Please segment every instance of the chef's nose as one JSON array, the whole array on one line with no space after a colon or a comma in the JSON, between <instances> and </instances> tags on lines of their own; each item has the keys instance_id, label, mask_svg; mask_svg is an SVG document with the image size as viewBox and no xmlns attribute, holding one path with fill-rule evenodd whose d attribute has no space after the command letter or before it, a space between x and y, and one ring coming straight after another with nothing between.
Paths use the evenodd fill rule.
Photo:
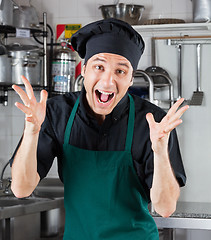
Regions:
<instances>
[{"instance_id":1,"label":"chef's nose","mask_svg":"<svg viewBox=\"0 0 211 240\"><path fill-rule=\"evenodd\" d=\"M104 75L102 80L103 80L104 87L105 86L110 86L114 84L115 80L115 75L112 71L108 70L104 72Z\"/></svg>"}]
</instances>

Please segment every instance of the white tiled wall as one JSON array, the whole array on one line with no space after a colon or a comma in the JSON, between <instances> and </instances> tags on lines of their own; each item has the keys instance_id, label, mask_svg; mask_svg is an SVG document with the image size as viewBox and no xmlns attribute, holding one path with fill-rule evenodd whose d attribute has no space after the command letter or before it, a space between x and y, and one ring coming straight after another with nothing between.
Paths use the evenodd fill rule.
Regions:
<instances>
[{"instance_id":1,"label":"white tiled wall","mask_svg":"<svg viewBox=\"0 0 211 240\"><path fill-rule=\"evenodd\" d=\"M184 125L178 130L181 146L181 150L184 157L184 162L188 177L188 186L182 190L181 200L198 200L203 201L203 193L208 202L210 199L209 182L209 169L211 169L210 158L210 151L211 147L210 140L210 121L211 117L210 110L210 92L211 87L209 79L210 73L209 73L211 57L209 53L204 61L208 70L203 73L206 79L203 83L205 94L205 105L201 107L196 107L191 109L184 118ZM101 13L98 7L104 4L113 4L115 0L106 0L102 1L98 0L59 0L32 0L32 5L35 6L39 13L40 19L42 22L42 13L47 11L48 23L56 33L56 24L64 24L79 23L83 25L102 18ZM19 99L14 92L9 92L9 102L7 107L0 105L0 170L11 156L18 142L24 127L24 116L13 104ZM192 0L187 0L122 0L121 2L144 5L145 9L143 16L143 20L155 18L178 18L183 19L187 22L192 22ZM168 70L175 82L177 78L177 69L176 54L175 50L167 50L168 54L163 56L162 47L158 47L157 63ZM150 33L142 33L146 44L146 49L139 64L139 69L144 69L152 64L151 41L151 36L164 36L169 34L176 35L177 33L154 32ZM206 232L184 231L177 231L178 240L195 240L200 238L204 240L211 239L210 232ZM184 87L188 96L193 89L193 85L189 86L188 80L185 80ZM48 176L57 176L56 163ZM190 79L191 67L184 74L184 79ZM25 3L29 0L16 0L17 4ZM192 61L192 57L191 52L187 54L191 61L187 60L187 64ZM5 175L10 175L9 168ZM195 35L200 33L194 32ZM197 169L197 162L199 163ZM202 183L198 183L202 180Z\"/></svg>"}]
</instances>

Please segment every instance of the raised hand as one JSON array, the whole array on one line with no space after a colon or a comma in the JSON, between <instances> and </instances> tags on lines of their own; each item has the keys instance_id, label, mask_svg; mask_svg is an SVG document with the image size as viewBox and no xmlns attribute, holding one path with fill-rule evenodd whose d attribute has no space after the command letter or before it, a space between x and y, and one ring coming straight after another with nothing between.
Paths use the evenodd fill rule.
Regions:
<instances>
[{"instance_id":1,"label":"raised hand","mask_svg":"<svg viewBox=\"0 0 211 240\"><path fill-rule=\"evenodd\" d=\"M170 108L166 116L162 119L160 123L155 122L154 118L152 113L147 113L146 118L148 122L150 130L150 137L152 144L152 148L154 152L158 153L162 153L163 150L167 150L168 145L168 141L170 133L170 132L180 124L182 123L181 117L184 113L189 107L188 105L181 107L178 111L178 109L185 99L181 98Z\"/></svg>"},{"instance_id":2,"label":"raised hand","mask_svg":"<svg viewBox=\"0 0 211 240\"><path fill-rule=\"evenodd\" d=\"M45 118L46 112L46 103L48 94L47 91L43 90L41 91L40 96L40 102L37 102L37 101L34 95L33 89L31 85L27 79L23 76L22 75L22 80L25 86L26 92L23 89L16 85L11 86L17 93L20 97L23 102L23 104L18 102L15 103L16 107L20 109L24 114L25 112L25 131L26 131L31 134L35 134L39 132L41 126Z\"/></svg>"}]
</instances>

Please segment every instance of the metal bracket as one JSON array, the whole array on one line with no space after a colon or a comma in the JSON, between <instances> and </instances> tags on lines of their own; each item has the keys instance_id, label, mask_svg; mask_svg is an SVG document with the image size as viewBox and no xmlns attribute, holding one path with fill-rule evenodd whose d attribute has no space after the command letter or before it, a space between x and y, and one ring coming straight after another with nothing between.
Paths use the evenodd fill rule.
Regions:
<instances>
[{"instance_id":1,"label":"metal bracket","mask_svg":"<svg viewBox=\"0 0 211 240\"><path fill-rule=\"evenodd\" d=\"M0 97L0 104L3 104L3 106L7 106L8 104L8 90L5 86L2 91L0 88L0 94L1 92Z\"/></svg>"}]
</instances>

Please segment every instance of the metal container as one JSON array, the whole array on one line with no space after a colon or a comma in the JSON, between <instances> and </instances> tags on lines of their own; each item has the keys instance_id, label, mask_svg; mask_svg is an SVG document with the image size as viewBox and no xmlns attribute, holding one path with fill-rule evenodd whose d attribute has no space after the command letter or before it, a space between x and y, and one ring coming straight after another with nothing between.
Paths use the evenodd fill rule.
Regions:
<instances>
[{"instance_id":1,"label":"metal container","mask_svg":"<svg viewBox=\"0 0 211 240\"><path fill-rule=\"evenodd\" d=\"M15 44L7 46L8 51L8 55L11 59L12 77L12 83L20 85L24 84L23 83L20 75L24 75L29 81L33 86L41 86L43 85L42 76L42 53L43 55L42 49L36 46L32 45L26 45Z\"/></svg>"},{"instance_id":2,"label":"metal container","mask_svg":"<svg viewBox=\"0 0 211 240\"><path fill-rule=\"evenodd\" d=\"M18 28L25 28L36 29L40 27L39 23L39 19L38 14L36 10L33 6L29 5L31 6L20 6L16 9L14 9L13 16L13 26L17 27Z\"/></svg>"},{"instance_id":3,"label":"metal container","mask_svg":"<svg viewBox=\"0 0 211 240\"><path fill-rule=\"evenodd\" d=\"M109 5L103 5L98 8L101 10L101 11L103 18L107 19L108 18L114 18L122 20L132 25L135 25L140 23L140 20L142 16L142 14L145 8L141 5L126 4L122 3L117 3L119 4Z\"/></svg>"},{"instance_id":4,"label":"metal container","mask_svg":"<svg viewBox=\"0 0 211 240\"><path fill-rule=\"evenodd\" d=\"M6 47L2 45L0 45L0 85L5 86L11 85L12 83L11 64L11 60L8 56Z\"/></svg>"},{"instance_id":5,"label":"metal container","mask_svg":"<svg viewBox=\"0 0 211 240\"><path fill-rule=\"evenodd\" d=\"M193 21L196 22L206 22L211 20L211 0L192 0L193 4Z\"/></svg>"},{"instance_id":6,"label":"metal container","mask_svg":"<svg viewBox=\"0 0 211 240\"><path fill-rule=\"evenodd\" d=\"M68 43L67 40L62 40L61 47L55 51L52 66L53 87L53 91L60 93L63 93L72 91L74 86L75 78L76 57L75 53L68 47Z\"/></svg>"},{"instance_id":7,"label":"metal container","mask_svg":"<svg viewBox=\"0 0 211 240\"><path fill-rule=\"evenodd\" d=\"M12 0L0 0L0 25L13 25L13 11L15 4L17 7L17 4Z\"/></svg>"}]
</instances>

